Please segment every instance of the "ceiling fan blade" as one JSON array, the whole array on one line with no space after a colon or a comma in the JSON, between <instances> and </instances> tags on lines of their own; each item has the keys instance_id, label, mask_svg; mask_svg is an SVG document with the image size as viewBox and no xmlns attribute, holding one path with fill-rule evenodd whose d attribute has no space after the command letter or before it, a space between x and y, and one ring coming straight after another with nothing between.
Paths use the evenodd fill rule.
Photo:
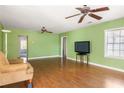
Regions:
<instances>
[{"instance_id":1,"label":"ceiling fan blade","mask_svg":"<svg viewBox=\"0 0 124 93\"><path fill-rule=\"evenodd\" d=\"M85 13L82 17L81 15L80 21L79 19L78 23L81 23L86 15Z\"/></svg>"},{"instance_id":2,"label":"ceiling fan blade","mask_svg":"<svg viewBox=\"0 0 124 93\"><path fill-rule=\"evenodd\" d=\"M82 8L74 8L80 11L82 11Z\"/></svg>"},{"instance_id":3,"label":"ceiling fan blade","mask_svg":"<svg viewBox=\"0 0 124 93\"><path fill-rule=\"evenodd\" d=\"M89 15L89 16L94 18L98 20L102 19L103 18L99 16L91 13L87 15Z\"/></svg>"},{"instance_id":4,"label":"ceiling fan blade","mask_svg":"<svg viewBox=\"0 0 124 93\"><path fill-rule=\"evenodd\" d=\"M74 15L66 17L64 18L66 19L76 16L81 15L81 13L79 13Z\"/></svg>"},{"instance_id":5,"label":"ceiling fan blade","mask_svg":"<svg viewBox=\"0 0 124 93\"><path fill-rule=\"evenodd\" d=\"M109 10L109 8L107 7L101 7L103 8L99 8L91 10L89 11L91 12L97 12Z\"/></svg>"}]
</instances>

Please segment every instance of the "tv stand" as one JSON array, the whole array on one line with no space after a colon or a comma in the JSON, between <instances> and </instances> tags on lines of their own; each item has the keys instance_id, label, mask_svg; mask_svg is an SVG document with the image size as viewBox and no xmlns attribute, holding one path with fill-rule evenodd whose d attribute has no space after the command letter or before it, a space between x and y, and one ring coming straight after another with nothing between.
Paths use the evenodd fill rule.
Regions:
<instances>
[{"instance_id":1,"label":"tv stand","mask_svg":"<svg viewBox=\"0 0 124 93\"><path fill-rule=\"evenodd\" d=\"M88 65L89 59L89 55L85 53L76 53L76 63L78 59L78 55L80 58L80 62L84 63L86 57L87 66Z\"/></svg>"}]
</instances>

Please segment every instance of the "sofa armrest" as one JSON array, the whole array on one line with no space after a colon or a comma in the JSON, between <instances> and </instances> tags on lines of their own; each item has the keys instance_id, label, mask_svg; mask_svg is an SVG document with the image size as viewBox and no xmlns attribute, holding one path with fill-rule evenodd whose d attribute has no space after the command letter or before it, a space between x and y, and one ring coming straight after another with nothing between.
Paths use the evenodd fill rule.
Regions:
<instances>
[{"instance_id":1,"label":"sofa armrest","mask_svg":"<svg viewBox=\"0 0 124 93\"><path fill-rule=\"evenodd\" d=\"M28 64L11 64L9 65L5 65L1 67L0 68L0 72L3 73L8 73L16 71L25 70L28 68Z\"/></svg>"},{"instance_id":2,"label":"sofa armrest","mask_svg":"<svg viewBox=\"0 0 124 93\"><path fill-rule=\"evenodd\" d=\"M9 62L11 64L17 64L24 63L23 60L24 59L10 59Z\"/></svg>"},{"instance_id":3,"label":"sofa armrest","mask_svg":"<svg viewBox=\"0 0 124 93\"><path fill-rule=\"evenodd\" d=\"M33 68L30 63L27 63L28 67L26 73L27 71L27 74L33 73L34 72Z\"/></svg>"}]
</instances>

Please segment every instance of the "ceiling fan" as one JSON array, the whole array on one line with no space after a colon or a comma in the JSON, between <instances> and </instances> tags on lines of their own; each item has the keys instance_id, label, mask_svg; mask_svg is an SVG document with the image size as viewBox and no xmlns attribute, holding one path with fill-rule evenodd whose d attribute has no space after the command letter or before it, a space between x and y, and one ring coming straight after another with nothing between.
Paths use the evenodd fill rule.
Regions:
<instances>
[{"instance_id":1,"label":"ceiling fan","mask_svg":"<svg viewBox=\"0 0 124 93\"><path fill-rule=\"evenodd\" d=\"M101 7L101 8L97 8L97 9L90 9L90 7L88 7L87 5L84 5L83 8L80 7L79 8L74 8L80 11L81 13L79 13L71 16L65 17L65 19L71 18L71 17L78 16L78 15L82 15L79 20L78 23L81 23L83 21L84 17L87 15L93 18L95 18L95 19L99 20L103 18L101 16L98 16L98 15L94 14L96 12L106 11L110 9L108 7ZM83 15L82 14L83 14Z\"/></svg>"},{"instance_id":2,"label":"ceiling fan","mask_svg":"<svg viewBox=\"0 0 124 93\"><path fill-rule=\"evenodd\" d=\"M41 33L47 32L48 33L54 33L49 31L43 26L41 29Z\"/></svg>"}]
</instances>

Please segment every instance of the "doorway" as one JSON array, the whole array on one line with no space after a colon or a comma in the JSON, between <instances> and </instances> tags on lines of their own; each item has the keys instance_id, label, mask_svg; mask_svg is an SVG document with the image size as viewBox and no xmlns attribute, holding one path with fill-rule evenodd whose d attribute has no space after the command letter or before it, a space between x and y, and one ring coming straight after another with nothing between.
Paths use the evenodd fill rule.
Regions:
<instances>
[{"instance_id":1,"label":"doorway","mask_svg":"<svg viewBox=\"0 0 124 93\"><path fill-rule=\"evenodd\" d=\"M63 36L62 38L61 36L61 57L64 59L68 58L67 57L67 36Z\"/></svg>"},{"instance_id":2,"label":"doorway","mask_svg":"<svg viewBox=\"0 0 124 93\"><path fill-rule=\"evenodd\" d=\"M28 36L20 35L18 36L19 40L19 58L23 59L23 62L26 63L28 59Z\"/></svg>"}]
</instances>

